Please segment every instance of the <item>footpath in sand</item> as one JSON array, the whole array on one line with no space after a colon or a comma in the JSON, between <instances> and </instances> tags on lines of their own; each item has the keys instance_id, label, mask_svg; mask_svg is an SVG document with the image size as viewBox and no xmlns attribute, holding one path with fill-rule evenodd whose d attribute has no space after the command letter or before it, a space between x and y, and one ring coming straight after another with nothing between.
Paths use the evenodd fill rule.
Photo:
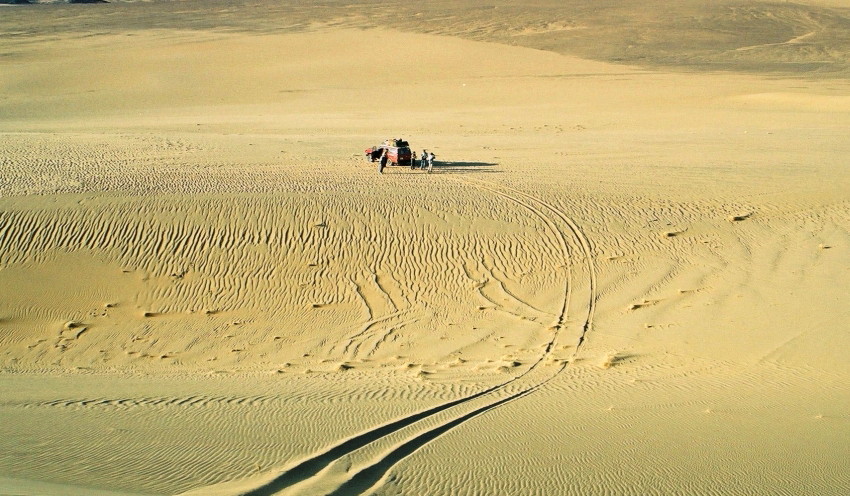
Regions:
<instances>
[{"instance_id":1,"label":"footpath in sand","mask_svg":"<svg viewBox=\"0 0 850 496\"><path fill-rule=\"evenodd\" d=\"M850 292L849 84L845 82L650 71L593 62L542 51L420 34L318 27L314 32L266 35L159 30L86 37L32 38L0 63L0 419L0 494L847 494L850 439L847 296ZM433 174L392 167L381 176L360 152L385 138L399 135L438 154ZM410 78L370 67L376 56L403 51L411 62Z\"/></svg>"}]
</instances>

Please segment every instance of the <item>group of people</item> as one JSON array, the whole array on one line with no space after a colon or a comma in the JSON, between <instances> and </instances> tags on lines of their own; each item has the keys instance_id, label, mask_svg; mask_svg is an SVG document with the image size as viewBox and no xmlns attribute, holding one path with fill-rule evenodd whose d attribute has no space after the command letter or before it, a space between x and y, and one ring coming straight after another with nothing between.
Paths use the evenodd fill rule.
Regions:
<instances>
[{"instance_id":1,"label":"group of people","mask_svg":"<svg viewBox=\"0 0 850 496\"><path fill-rule=\"evenodd\" d=\"M427 169L430 173L433 167L433 162L436 156L431 152L427 151L427 149L423 149L422 153L419 160L419 170ZM417 161L415 152L413 152L413 156L411 162L411 169L415 169L416 163Z\"/></svg>"},{"instance_id":2,"label":"group of people","mask_svg":"<svg viewBox=\"0 0 850 496\"><path fill-rule=\"evenodd\" d=\"M408 141L398 138L392 138L383 141L381 146L372 147L366 150L366 158L371 162L379 161L379 168L381 172L389 163L391 159L396 160L401 164L405 158L400 155L392 157L390 155L390 147L396 148L409 147ZM435 158L435 154L424 148L419 158L414 150L410 152L410 168L415 170L418 163L420 170L432 171ZM397 163L394 160L393 164Z\"/></svg>"}]
</instances>

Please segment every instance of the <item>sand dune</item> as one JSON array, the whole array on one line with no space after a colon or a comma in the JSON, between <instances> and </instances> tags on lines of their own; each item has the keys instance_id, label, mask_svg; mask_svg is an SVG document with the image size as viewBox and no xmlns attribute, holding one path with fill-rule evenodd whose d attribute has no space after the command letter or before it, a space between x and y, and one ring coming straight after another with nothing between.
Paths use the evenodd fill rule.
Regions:
<instances>
[{"instance_id":1,"label":"sand dune","mask_svg":"<svg viewBox=\"0 0 850 496\"><path fill-rule=\"evenodd\" d=\"M427 33L520 46L612 62L691 70L767 72L788 74L813 73L821 77L847 78L849 48L846 33L850 25L847 3L839 0L801 0L793 3L750 0L725 0L713 2L682 0L673 3L662 0L644 1L640 7L618 0L600 0L590 3L577 0L458 2L451 0L430 0L426 3L324 0L313 2L270 2L266 0L208 0L204 2L160 0L156 4L153 16L147 1L117 1L109 6L47 5L6 8L15 33L36 33L40 36L79 32L80 25L91 32L118 33L140 29L198 30L221 29L266 33L301 32L329 27L366 28L388 28L408 32Z\"/></svg>"},{"instance_id":2,"label":"sand dune","mask_svg":"<svg viewBox=\"0 0 850 496\"><path fill-rule=\"evenodd\" d=\"M0 494L846 494L848 481L847 311L850 210L845 156L850 156L845 10L837 3L681 2L665 10L604 1L591 8L579 2L401 4L189 1L4 7L0 81ZM361 151L393 135L438 154L434 173L392 166L381 176Z\"/></svg>"}]
</instances>

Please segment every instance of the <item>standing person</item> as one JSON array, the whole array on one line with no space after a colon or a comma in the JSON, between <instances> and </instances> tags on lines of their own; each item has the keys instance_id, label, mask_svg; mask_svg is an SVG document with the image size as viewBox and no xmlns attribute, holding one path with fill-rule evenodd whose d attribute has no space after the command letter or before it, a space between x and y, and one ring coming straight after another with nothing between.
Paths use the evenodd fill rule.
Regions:
<instances>
[{"instance_id":1,"label":"standing person","mask_svg":"<svg viewBox=\"0 0 850 496\"><path fill-rule=\"evenodd\" d=\"M433 162L436 156L432 153L434 152L429 152L427 157L428 169L429 174L432 170L433 166Z\"/></svg>"},{"instance_id":2,"label":"standing person","mask_svg":"<svg viewBox=\"0 0 850 496\"><path fill-rule=\"evenodd\" d=\"M412 151L411 162L411 170L415 169L415 167L417 159L417 155L415 151Z\"/></svg>"},{"instance_id":3,"label":"standing person","mask_svg":"<svg viewBox=\"0 0 850 496\"><path fill-rule=\"evenodd\" d=\"M426 149L423 149L423 151L421 157L420 170L426 168L427 164L427 159L428 153Z\"/></svg>"},{"instance_id":4,"label":"standing person","mask_svg":"<svg viewBox=\"0 0 850 496\"><path fill-rule=\"evenodd\" d=\"M384 148L380 159L378 169L381 174L383 173L383 170L387 165L389 157L388 156L388 149Z\"/></svg>"}]
</instances>

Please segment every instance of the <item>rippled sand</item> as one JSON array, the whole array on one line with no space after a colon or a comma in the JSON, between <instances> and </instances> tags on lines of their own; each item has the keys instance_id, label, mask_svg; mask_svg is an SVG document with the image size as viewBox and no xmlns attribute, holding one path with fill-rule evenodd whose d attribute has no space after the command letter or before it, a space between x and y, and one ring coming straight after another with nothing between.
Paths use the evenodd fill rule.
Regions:
<instances>
[{"instance_id":1,"label":"rippled sand","mask_svg":"<svg viewBox=\"0 0 850 496\"><path fill-rule=\"evenodd\" d=\"M429 20L390 31L381 21L388 13L374 3L307 6L245 1L3 7L0 80L0 494L846 494L850 437L846 363L850 251L849 92L841 49L847 11L821 7L743 2L716 10L669 11L656 26L616 1L604 4L606 15L542 2L529 6L437 3L404 15ZM393 166L380 175L361 151L393 135L437 153L434 173ZM581 59L626 12L641 35L638 49L657 55L650 61L607 54ZM723 42L694 36L732 23L759 30L744 40L730 27ZM667 32L703 42L664 51L650 42ZM672 30L682 12L692 12L690 29ZM573 37L583 24L595 32Z\"/></svg>"}]
</instances>

